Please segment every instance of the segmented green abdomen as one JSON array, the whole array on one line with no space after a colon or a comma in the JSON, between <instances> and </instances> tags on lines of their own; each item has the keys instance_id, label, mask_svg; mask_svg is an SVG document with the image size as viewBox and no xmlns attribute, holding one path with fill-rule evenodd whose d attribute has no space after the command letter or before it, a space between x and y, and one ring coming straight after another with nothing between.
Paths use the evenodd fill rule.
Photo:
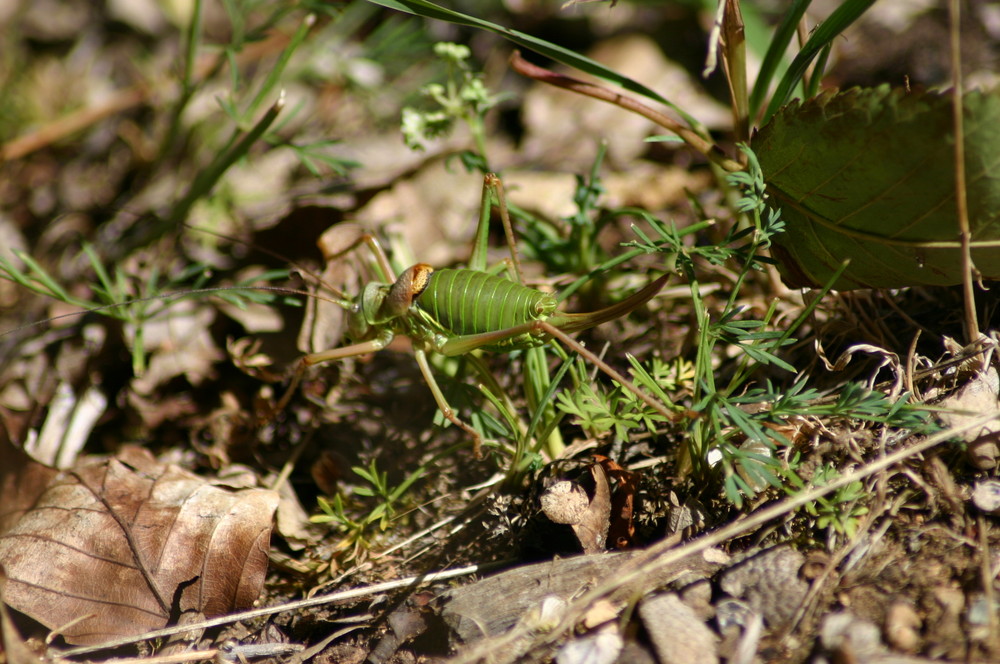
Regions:
<instances>
[{"instance_id":1,"label":"segmented green abdomen","mask_svg":"<svg viewBox=\"0 0 1000 664\"><path fill-rule=\"evenodd\" d=\"M501 277L478 271L465 269L442 269L433 271L427 287L419 297L420 306L455 336L498 331L548 316L556 307L556 301L552 296Z\"/></svg>"}]
</instances>

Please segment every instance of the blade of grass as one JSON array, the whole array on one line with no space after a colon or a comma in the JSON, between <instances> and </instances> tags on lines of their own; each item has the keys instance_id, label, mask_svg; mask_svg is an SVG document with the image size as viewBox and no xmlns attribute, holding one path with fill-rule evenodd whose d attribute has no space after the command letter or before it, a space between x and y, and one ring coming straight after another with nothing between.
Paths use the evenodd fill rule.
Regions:
<instances>
[{"instance_id":1,"label":"blade of grass","mask_svg":"<svg viewBox=\"0 0 1000 664\"><path fill-rule=\"evenodd\" d=\"M367 0L375 4L406 13L466 26L491 31L518 45L559 62L613 83L627 90L641 95L666 105L683 117L688 124L702 133L700 123L677 106L651 89L596 62L573 51L534 36L456 11L442 7L426 0Z\"/></svg>"},{"instance_id":2,"label":"blade of grass","mask_svg":"<svg viewBox=\"0 0 1000 664\"><path fill-rule=\"evenodd\" d=\"M818 26L785 73L769 103L764 119L764 123L782 106L789 101L793 89L802 79L808 67L815 57L830 43L858 18L873 5L876 0L845 0L829 17Z\"/></svg>"},{"instance_id":3,"label":"blade of grass","mask_svg":"<svg viewBox=\"0 0 1000 664\"><path fill-rule=\"evenodd\" d=\"M783 57L801 19L812 0L795 0L790 8L786 13L774 34L764 58L750 97L749 112L751 118L756 117L774 78Z\"/></svg>"},{"instance_id":4,"label":"blade of grass","mask_svg":"<svg viewBox=\"0 0 1000 664\"><path fill-rule=\"evenodd\" d=\"M256 124L240 140L217 156L210 165L198 174L184 198L175 206L169 218L170 227L175 227L186 220L191 208L197 200L209 193L229 167L248 152L253 143L257 141L271 125L284 107L285 97L283 92Z\"/></svg>"},{"instance_id":5,"label":"blade of grass","mask_svg":"<svg viewBox=\"0 0 1000 664\"><path fill-rule=\"evenodd\" d=\"M282 51L277 61L270 70L264 82L245 112L244 117L249 118L255 115L261 104L272 96L273 91L279 84L285 69L292 56L304 41L310 30L316 22L316 14L308 14L302 22L288 44Z\"/></svg>"},{"instance_id":6,"label":"blade of grass","mask_svg":"<svg viewBox=\"0 0 1000 664\"><path fill-rule=\"evenodd\" d=\"M63 301L78 304L80 301L70 295L47 273L43 267L28 254L18 250L13 250L14 255L26 265L28 269L33 275L33 280L48 289L49 293ZM19 282L31 288L31 284L24 282ZM33 290L40 292L36 286Z\"/></svg>"}]
</instances>

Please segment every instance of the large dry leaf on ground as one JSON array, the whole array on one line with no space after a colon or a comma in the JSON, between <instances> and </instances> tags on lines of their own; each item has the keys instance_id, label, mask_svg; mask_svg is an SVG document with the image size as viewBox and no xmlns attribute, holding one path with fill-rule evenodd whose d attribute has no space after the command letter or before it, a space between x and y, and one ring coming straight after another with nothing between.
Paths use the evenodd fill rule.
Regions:
<instances>
[{"instance_id":1,"label":"large dry leaf on ground","mask_svg":"<svg viewBox=\"0 0 1000 664\"><path fill-rule=\"evenodd\" d=\"M825 93L804 103L794 102L777 114L753 139L752 146L758 157L774 204L782 209L787 225L775 248L784 280L791 286L818 287L827 284L844 259L851 258L849 267L833 286L837 289L961 284L959 232L956 210L951 98L947 95L882 88L854 89L841 93ZM987 280L1000 277L1000 91L968 93L964 99L965 160L973 263Z\"/></svg>"},{"instance_id":2,"label":"large dry leaf on ground","mask_svg":"<svg viewBox=\"0 0 1000 664\"><path fill-rule=\"evenodd\" d=\"M161 464L142 448L124 450L117 458L86 464L57 475L28 505L20 496L20 518L6 508L15 485L6 466L0 472L0 501L5 506L0 515L0 561L8 576L4 600L53 630L83 616L89 616L61 632L69 643L97 644L118 636L138 634L167 625L170 615L193 610L212 617L250 606L259 594L265 576L272 517L279 500L275 492L255 489L233 492L209 485L204 480L176 467ZM18 470L44 474L41 464L27 463Z\"/></svg>"},{"instance_id":3,"label":"large dry leaf on ground","mask_svg":"<svg viewBox=\"0 0 1000 664\"><path fill-rule=\"evenodd\" d=\"M31 507L59 471L34 461L26 452L12 445L0 428L0 536L12 528Z\"/></svg>"},{"instance_id":4,"label":"large dry leaf on ground","mask_svg":"<svg viewBox=\"0 0 1000 664\"><path fill-rule=\"evenodd\" d=\"M3 598L6 579L2 569L0 569L0 659L4 660L5 664L40 664L44 661L29 648L15 627Z\"/></svg>"}]
</instances>

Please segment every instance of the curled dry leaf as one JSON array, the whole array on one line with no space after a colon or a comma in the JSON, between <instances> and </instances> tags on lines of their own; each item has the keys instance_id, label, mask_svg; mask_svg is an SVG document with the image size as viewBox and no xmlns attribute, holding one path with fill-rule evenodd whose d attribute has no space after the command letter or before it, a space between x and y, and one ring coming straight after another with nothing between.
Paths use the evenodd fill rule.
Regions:
<instances>
[{"instance_id":1,"label":"curled dry leaf","mask_svg":"<svg viewBox=\"0 0 1000 664\"><path fill-rule=\"evenodd\" d=\"M162 627L178 612L196 611L212 617L250 606L260 592L266 570L272 516L279 500L274 492L257 489L232 492L207 484L204 480L177 467L161 464L142 448L125 449L117 458L84 464L60 474L26 458L7 441L2 441L0 455L15 462L0 469L0 504L0 563L8 576L4 599L8 604L54 630L87 615L61 633L69 643L89 645ZM35 479L19 483L21 472Z\"/></svg>"},{"instance_id":2,"label":"curled dry leaf","mask_svg":"<svg viewBox=\"0 0 1000 664\"><path fill-rule=\"evenodd\" d=\"M638 478L637 474L627 470L609 458L601 455L594 455L594 459L604 470L607 476L615 480L616 484L611 501L611 508L608 538L608 544L617 549L625 549L633 544L635 529L633 518L635 498L638 487Z\"/></svg>"},{"instance_id":3,"label":"curled dry leaf","mask_svg":"<svg viewBox=\"0 0 1000 664\"><path fill-rule=\"evenodd\" d=\"M355 260L345 260L344 254L362 241L367 229L358 224L343 222L333 225L322 233L316 243L323 257L324 265L319 276L322 284L340 289L347 293L360 293L363 287L362 276ZM306 315L298 336L298 349L303 352L310 353L333 348L342 344L347 330L347 315L344 308L326 299L337 294L320 291L321 298L309 298L306 302Z\"/></svg>"},{"instance_id":4,"label":"curled dry leaf","mask_svg":"<svg viewBox=\"0 0 1000 664\"><path fill-rule=\"evenodd\" d=\"M940 402L939 417L947 427L959 427L987 413L996 412L1000 409L1000 376L994 367L990 367L984 372L978 373L955 393ZM960 436L968 445L967 453L970 464L981 470L990 470L996 467L1000 452L1000 426L995 420L985 424L980 428L968 431Z\"/></svg>"},{"instance_id":5,"label":"curled dry leaf","mask_svg":"<svg viewBox=\"0 0 1000 664\"><path fill-rule=\"evenodd\" d=\"M585 490L580 484L567 480L562 480L557 482L543 492L539 498L542 511L553 523L571 525L580 523L589 505L590 501Z\"/></svg>"}]
</instances>

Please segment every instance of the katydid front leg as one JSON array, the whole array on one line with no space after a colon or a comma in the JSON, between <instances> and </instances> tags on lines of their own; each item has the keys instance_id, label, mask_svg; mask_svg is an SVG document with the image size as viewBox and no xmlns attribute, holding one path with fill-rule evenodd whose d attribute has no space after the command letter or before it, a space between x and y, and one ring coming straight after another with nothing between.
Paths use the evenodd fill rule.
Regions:
<instances>
[{"instance_id":1,"label":"katydid front leg","mask_svg":"<svg viewBox=\"0 0 1000 664\"><path fill-rule=\"evenodd\" d=\"M425 264L417 264L407 269L392 284L371 283L366 286L358 302L349 307L351 318L349 326L356 337L375 336L369 339L350 345L303 356L299 362L290 387L278 405L279 411L286 405L291 395L297 388L306 369L313 365L376 352L384 349L391 343L397 333L407 333L413 338L415 359L438 407L446 418L472 437L474 454L477 458L481 457L482 439L475 429L459 419L445 397L434 377L424 348L433 334L419 326L419 317L414 312L414 300L427 286L433 269ZM354 245L363 241L382 250L374 238L366 239L363 235ZM386 270L391 270L383 253L380 261ZM416 316L417 323L410 321Z\"/></svg>"},{"instance_id":2,"label":"katydid front leg","mask_svg":"<svg viewBox=\"0 0 1000 664\"><path fill-rule=\"evenodd\" d=\"M447 419L467 433L473 438L473 451L476 458L481 458L482 441L480 435L469 425L460 420L446 399L433 374L425 351L421 349L414 349L414 356L422 374L435 400L436 405ZM390 331L382 334L376 339L349 346L304 356L301 361L302 368L325 362L376 352L385 348L392 340L394 336Z\"/></svg>"},{"instance_id":3,"label":"katydid front leg","mask_svg":"<svg viewBox=\"0 0 1000 664\"><path fill-rule=\"evenodd\" d=\"M386 329L376 338L366 341L338 348L302 356L297 363L289 386L275 408L275 413L283 411L300 384L305 372L309 367L320 363L377 352L388 346L395 336L390 330Z\"/></svg>"}]
</instances>

